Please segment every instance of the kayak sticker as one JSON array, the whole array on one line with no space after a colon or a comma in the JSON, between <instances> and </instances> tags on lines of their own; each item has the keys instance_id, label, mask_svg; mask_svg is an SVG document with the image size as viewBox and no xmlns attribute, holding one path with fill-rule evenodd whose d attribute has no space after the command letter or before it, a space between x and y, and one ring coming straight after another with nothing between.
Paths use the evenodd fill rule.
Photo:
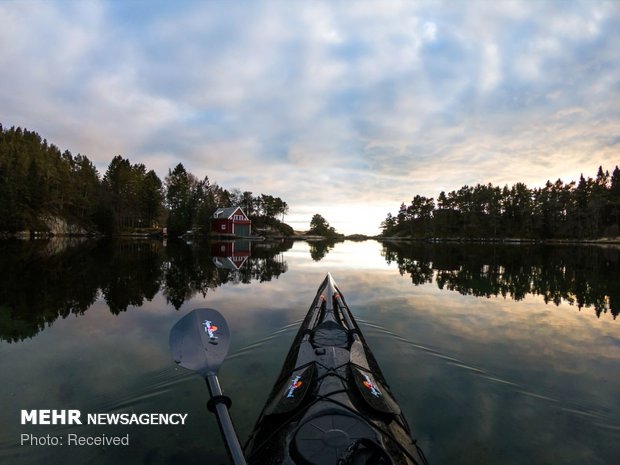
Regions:
<instances>
[{"instance_id":1,"label":"kayak sticker","mask_svg":"<svg viewBox=\"0 0 620 465\"><path fill-rule=\"evenodd\" d=\"M370 390L371 394L376 397L380 397L381 393L378 389L376 385L372 380L367 374L363 374L363 375L365 379L363 383L366 388Z\"/></svg>"},{"instance_id":2,"label":"kayak sticker","mask_svg":"<svg viewBox=\"0 0 620 465\"><path fill-rule=\"evenodd\" d=\"M287 391L287 398L293 398L295 394L295 391L304 383L300 380L301 376L299 375L298 375L292 379Z\"/></svg>"},{"instance_id":3,"label":"kayak sticker","mask_svg":"<svg viewBox=\"0 0 620 465\"><path fill-rule=\"evenodd\" d=\"M203 324L206 333L208 333L209 337L213 340L218 338L219 337L215 336L215 331L217 331L218 327L212 324L212 322L208 320L205 320Z\"/></svg>"}]
</instances>

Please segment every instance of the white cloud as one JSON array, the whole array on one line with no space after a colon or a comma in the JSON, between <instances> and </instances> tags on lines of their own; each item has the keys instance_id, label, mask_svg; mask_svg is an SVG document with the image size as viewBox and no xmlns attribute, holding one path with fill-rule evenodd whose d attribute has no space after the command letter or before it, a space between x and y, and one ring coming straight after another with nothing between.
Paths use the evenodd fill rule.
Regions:
<instances>
[{"instance_id":1,"label":"white cloud","mask_svg":"<svg viewBox=\"0 0 620 465\"><path fill-rule=\"evenodd\" d=\"M437 36L437 26L434 22L430 21L428 21L424 23L422 36L424 40L431 41L431 42L436 40Z\"/></svg>"},{"instance_id":2,"label":"white cloud","mask_svg":"<svg viewBox=\"0 0 620 465\"><path fill-rule=\"evenodd\" d=\"M497 44L485 44L483 47L483 58L482 75L480 79L481 87L482 92L489 92L495 89L501 81L501 58Z\"/></svg>"}]
</instances>

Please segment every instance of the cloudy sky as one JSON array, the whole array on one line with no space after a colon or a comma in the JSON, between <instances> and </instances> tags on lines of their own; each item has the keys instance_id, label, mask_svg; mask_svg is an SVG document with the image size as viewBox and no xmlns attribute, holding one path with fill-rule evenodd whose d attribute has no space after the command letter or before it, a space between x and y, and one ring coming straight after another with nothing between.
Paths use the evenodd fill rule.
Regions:
<instances>
[{"instance_id":1,"label":"cloudy sky","mask_svg":"<svg viewBox=\"0 0 620 465\"><path fill-rule=\"evenodd\" d=\"M89 156L102 174L117 153L155 169L162 179L179 161L200 178L206 175L225 187L281 196L291 207L286 221L298 229L306 228L312 213L319 212L340 231L375 233L385 215L417 194L430 196L478 183L543 185L547 179L576 180L581 173L593 177L599 165L610 170L620 162L620 1L582 1L280 1L50 1L0 0L0 124L31 128L61 148Z\"/></svg>"}]
</instances>

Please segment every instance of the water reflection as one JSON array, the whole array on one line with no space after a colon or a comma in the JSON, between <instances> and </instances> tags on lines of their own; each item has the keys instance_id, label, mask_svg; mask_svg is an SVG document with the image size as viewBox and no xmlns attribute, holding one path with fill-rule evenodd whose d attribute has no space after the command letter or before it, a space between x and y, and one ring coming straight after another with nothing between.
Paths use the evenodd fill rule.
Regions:
<instances>
[{"instance_id":1,"label":"water reflection","mask_svg":"<svg viewBox=\"0 0 620 465\"><path fill-rule=\"evenodd\" d=\"M272 243L237 241L190 244L180 241L165 243L154 241L109 241L70 243L57 241L25 242L1 243L0 268L5 271L0 282L0 339L13 342L32 337L58 318L82 314L101 296L113 314L124 312L131 306L138 307L151 300L161 291L168 302L178 309L188 300L197 295L205 296L210 291L226 283L266 282L286 272L289 267L282 254L293 246L291 241ZM435 283L439 288L479 297L501 296L520 301L529 294L542 296L547 303L567 302L580 308L592 308L598 316L607 312L615 319L620 311L620 250L616 248L581 247L516 246L400 243L384 243L382 253L388 264L396 263L401 275L409 275L414 284ZM309 253L314 262L323 260L335 246L333 242L322 241L309 243Z\"/></svg>"},{"instance_id":2,"label":"water reflection","mask_svg":"<svg viewBox=\"0 0 620 465\"><path fill-rule=\"evenodd\" d=\"M315 261L320 261L326 256L328 252L334 248L336 242L332 240L322 240L320 241L315 241L309 242L311 258Z\"/></svg>"},{"instance_id":3,"label":"water reflection","mask_svg":"<svg viewBox=\"0 0 620 465\"><path fill-rule=\"evenodd\" d=\"M317 287L328 270L334 275L419 442L433 465L580 463L607 465L620 458L620 338L616 321L609 316L618 291L618 252L592 248L556 248L406 245L388 250L375 241L358 242L337 243L319 263L311 259L309 243L281 244L251 243L251 255L237 271L217 268L212 244L130 242L113 244L81 243L64 249L55 243L0 244L0 264L3 280L0 286L0 332L5 339L18 341L29 332L36 336L18 343L0 342L0 411L0 463L19 464L146 463L153 465L195 463L200 460L215 464L227 463L216 420L205 409L207 395L203 380L177 370L168 350L168 330L186 311L198 307L213 307L225 314L233 333L231 351L219 374L226 394L234 399L231 412L242 442L246 441L280 371L282 363ZM20 409L75 408L87 413L189 412L188 425L179 428L84 425L80 427L20 426ZM45 435L75 432L85 435L131 434L130 448L27 447L18 445L21 432ZM561 262L564 274L581 283L548 280L557 288L564 286L576 297L573 308L564 299L557 307L544 304L544 294L515 299L526 282L555 274ZM597 319L593 306L579 314L576 310L579 286L608 297L610 313ZM200 283L208 278L205 269L230 284L250 279L249 285L222 285L216 292ZM179 304L185 295L194 295L176 312L169 293L178 288ZM507 297L488 284L492 274L499 274ZM541 268L537 273L508 286L522 269ZM431 283L412 286L412 272L417 277L430 276ZM5 324L14 316L25 326L14 330ZM450 276L441 289L435 278L442 272ZM118 315L109 312L109 300L117 302ZM160 291L149 301L147 297L158 282ZM132 292L122 293L122 282L132 286ZM122 302L141 301L138 309ZM206 299L197 289L207 289ZM379 254L390 255L390 264Z\"/></svg>"},{"instance_id":4,"label":"water reflection","mask_svg":"<svg viewBox=\"0 0 620 465\"><path fill-rule=\"evenodd\" d=\"M543 296L545 302L558 305L563 301L580 308L592 308L598 316L609 312L615 320L620 310L620 249L599 247L475 245L402 243L384 243L383 254L388 263L396 262L401 275L409 274L414 285L435 282L439 288L457 291L462 294L480 297L501 296L521 300L529 294Z\"/></svg>"},{"instance_id":5,"label":"water reflection","mask_svg":"<svg viewBox=\"0 0 620 465\"><path fill-rule=\"evenodd\" d=\"M155 241L107 241L60 244L53 241L29 242L18 241L1 243L0 268L4 271L0 286L0 339L13 342L32 337L59 318L83 314L101 295L113 314L124 312L131 306L139 307L146 301L151 301L160 290L169 302L177 309L187 300L198 294L205 296L208 291L229 282L249 284L252 280L264 282L285 273L289 267L281 254L292 247L292 242L260 243L252 246L248 243L225 243L189 244L179 241L164 243Z\"/></svg>"}]
</instances>

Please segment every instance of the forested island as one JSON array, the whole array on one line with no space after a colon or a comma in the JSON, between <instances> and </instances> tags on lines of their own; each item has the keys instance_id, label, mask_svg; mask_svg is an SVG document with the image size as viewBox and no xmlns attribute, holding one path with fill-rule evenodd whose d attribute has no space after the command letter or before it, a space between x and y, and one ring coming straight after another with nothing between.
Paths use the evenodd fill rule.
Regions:
<instances>
[{"instance_id":1,"label":"forested island","mask_svg":"<svg viewBox=\"0 0 620 465\"><path fill-rule=\"evenodd\" d=\"M134 232L140 233L159 232L165 227L170 235L179 235L189 230L208 231L210 218L218 207L241 206L253 223L253 227L272 231L284 235L293 235L293 229L280 220L288 211L288 204L279 197L267 194L255 195L251 192L225 189L206 177L199 179L179 163L163 181L143 164L134 164L120 155L114 156L102 178L89 158L80 154L74 155L67 150L62 151L35 132L17 127L4 128L0 123L0 233L6 234L58 231L62 234L103 234L110 235Z\"/></svg>"},{"instance_id":2,"label":"forested island","mask_svg":"<svg viewBox=\"0 0 620 465\"><path fill-rule=\"evenodd\" d=\"M501 187L490 184L471 186L466 185L455 191L440 193L437 199L415 194L409 205L402 203L396 215L389 213L380 226L384 237L428 238L443 239L483 239L506 238L539 240L554 239L596 239L605 237L614 238L619 237L620 199L620 171L617 165L611 174L600 166L595 178L581 176L578 182L573 181L566 183L559 179L554 183L547 181L544 187L531 189L522 183Z\"/></svg>"}]
</instances>

